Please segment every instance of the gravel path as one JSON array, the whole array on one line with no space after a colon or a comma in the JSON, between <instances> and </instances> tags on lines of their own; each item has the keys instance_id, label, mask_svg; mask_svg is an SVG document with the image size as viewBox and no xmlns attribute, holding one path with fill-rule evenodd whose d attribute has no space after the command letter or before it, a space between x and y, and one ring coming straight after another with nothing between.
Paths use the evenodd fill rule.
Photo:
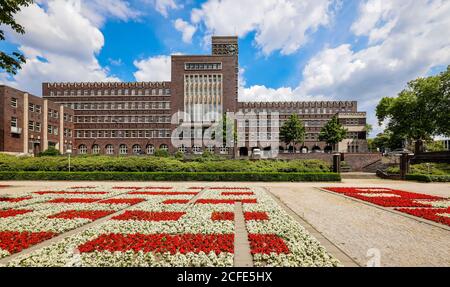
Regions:
<instances>
[{"instance_id":1,"label":"gravel path","mask_svg":"<svg viewBox=\"0 0 450 287\"><path fill-rule=\"evenodd\" d=\"M278 197L293 210L316 228L328 239L338 246L361 265L366 266L368 262L373 263L379 250L381 266L450 266L450 232L446 230L377 208L373 207L336 195L323 192L311 187L297 188L273 187L269 190Z\"/></svg>"}]
</instances>

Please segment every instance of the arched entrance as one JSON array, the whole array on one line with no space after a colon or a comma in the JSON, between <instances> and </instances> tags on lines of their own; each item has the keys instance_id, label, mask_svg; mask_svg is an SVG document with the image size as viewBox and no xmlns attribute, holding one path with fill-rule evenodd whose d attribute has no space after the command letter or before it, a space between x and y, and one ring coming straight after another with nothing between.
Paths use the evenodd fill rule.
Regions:
<instances>
[{"instance_id":1,"label":"arched entrance","mask_svg":"<svg viewBox=\"0 0 450 287\"><path fill-rule=\"evenodd\" d=\"M246 147L241 147L239 150L239 155L242 156L248 156L248 148Z\"/></svg>"},{"instance_id":2,"label":"arched entrance","mask_svg":"<svg viewBox=\"0 0 450 287\"><path fill-rule=\"evenodd\" d=\"M329 153L331 153L333 149L332 146L328 145L324 148L324 152Z\"/></svg>"},{"instance_id":3,"label":"arched entrance","mask_svg":"<svg viewBox=\"0 0 450 287\"><path fill-rule=\"evenodd\" d=\"M314 147L313 145L312 152L314 153L321 152L321 148L319 146L315 145Z\"/></svg>"}]
</instances>

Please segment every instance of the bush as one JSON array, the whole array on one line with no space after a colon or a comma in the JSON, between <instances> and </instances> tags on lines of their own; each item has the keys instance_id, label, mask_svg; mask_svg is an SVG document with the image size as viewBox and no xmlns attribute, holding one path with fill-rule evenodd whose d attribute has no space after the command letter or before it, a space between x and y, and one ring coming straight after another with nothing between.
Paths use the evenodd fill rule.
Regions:
<instances>
[{"instance_id":1,"label":"bush","mask_svg":"<svg viewBox=\"0 0 450 287\"><path fill-rule=\"evenodd\" d=\"M180 160L184 158L184 153L180 151L177 151L174 156L175 158Z\"/></svg>"},{"instance_id":2,"label":"bush","mask_svg":"<svg viewBox=\"0 0 450 287\"><path fill-rule=\"evenodd\" d=\"M434 175L416 174L408 174L407 176L406 174L406 179L409 180L417 181L422 182L450 182L450 175Z\"/></svg>"},{"instance_id":3,"label":"bush","mask_svg":"<svg viewBox=\"0 0 450 287\"><path fill-rule=\"evenodd\" d=\"M169 153L167 150L160 149L156 149L154 155L157 157L169 157L170 154Z\"/></svg>"},{"instance_id":4,"label":"bush","mask_svg":"<svg viewBox=\"0 0 450 287\"><path fill-rule=\"evenodd\" d=\"M0 172L0 180L92 180L141 181L248 181L281 182L324 181L341 181L340 175L336 173L286 173L274 172L270 173L258 172L233 172L229 173L211 172L45 172L41 171L33 172Z\"/></svg>"},{"instance_id":5,"label":"bush","mask_svg":"<svg viewBox=\"0 0 450 287\"><path fill-rule=\"evenodd\" d=\"M38 155L39 157L46 156L57 156L61 155L59 151L60 150L58 150L53 147L52 147L48 148L48 149L44 151L39 153Z\"/></svg>"},{"instance_id":6,"label":"bush","mask_svg":"<svg viewBox=\"0 0 450 287\"><path fill-rule=\"evenodd\" d=\"M255 161L245 160L204 160L201 156L202 160L186 161L179 160L172 157L140 156L119 157L103 156L74 156L71 161L72 171L86 171L93 172L97 171L144 172L245 172L278 172L311 173L330 172L330 164L319 160L294 160L290 161L276 160L259 160ZM19 158L12 156L0 154L0 171L68 171L68 158L63 156L57 157L43 157L35 158L31 157Z\"/></svg>"},{"instance_id":7,"label":"bush","mask_svg":"<svg viewBox=\"0 0 450 287\"><path fill-rule=\"evenodd\" d=\"M442 163L428 163L428 165L425 163L420 163L422 164L417 164L411 165L411 174L435 175L450 175L450 164ZM388 174L399 174L400 170L398 166L392 166L394 167L390 167L386 170Z\"/></svg>"}]
</instances>

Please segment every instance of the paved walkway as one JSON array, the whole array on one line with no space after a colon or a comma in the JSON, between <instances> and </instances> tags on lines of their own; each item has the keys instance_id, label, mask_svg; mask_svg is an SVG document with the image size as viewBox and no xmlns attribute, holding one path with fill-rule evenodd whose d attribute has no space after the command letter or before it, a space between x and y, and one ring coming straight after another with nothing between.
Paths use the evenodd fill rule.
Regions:
<instances>
[{"instance_id":1,"label":"paved walkway","mask_svg":"<svg viewBox=\"0 0 450 287\"><path fill-rule=\"evenodd\" d=\"M104 185L108 186L127 185L144 186L148 185L169 186L235 186L264 187L277 197L319 233L362 266L378 264L382 266L450 266L450 231L408 217L355 201L349 198L319 190L317 187L337 186L356 187L383 187L442 196L450 198L450 184L436 183L424 183L393 181L377 179L345 179L340 183L265 183L257 182L241 183L235 182L231 183L219 182L210 183L196 182L49 182L0 182L0 185L7 184L13 185L13 188L0 188L0 195L13 192L17 193L35 191L50 188L59 188L63 189L71 186L96 185Z\"/></svg>"}]
</instances>

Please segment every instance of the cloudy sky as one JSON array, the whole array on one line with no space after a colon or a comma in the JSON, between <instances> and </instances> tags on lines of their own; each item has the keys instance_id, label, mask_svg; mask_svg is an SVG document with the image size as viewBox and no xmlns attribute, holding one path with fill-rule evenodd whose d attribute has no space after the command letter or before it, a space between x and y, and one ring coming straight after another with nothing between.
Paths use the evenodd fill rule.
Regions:
<instances>
[{"instance_id":1,"label":"cloudy sky","mask_svg":"<svg viewBox=\"0 0 450 287\"><path fill-rule=\"evenodd\" d=\"M210 54L210 35L238 35L240 40L240 100L256 101L277 100L358 100L360 109L368 112L368 121L375 126L374 134L381 130L376 125L374 109L381 96L394 96L403 89L408 81L417 77L435 74L445 69L450 62L450 0L202 0L37 0L35 4L22 10L17 16L17 21L25 27L26 34L22 36L6 30L7 40L0 43L0 49L11 52L18 49L26 55L27 63L15 77L0 72L0 81L41 96L41 82L78 81L153 81L170 80L170 55L175 53L188 54Z\"/></svg>"}]
</instances>

